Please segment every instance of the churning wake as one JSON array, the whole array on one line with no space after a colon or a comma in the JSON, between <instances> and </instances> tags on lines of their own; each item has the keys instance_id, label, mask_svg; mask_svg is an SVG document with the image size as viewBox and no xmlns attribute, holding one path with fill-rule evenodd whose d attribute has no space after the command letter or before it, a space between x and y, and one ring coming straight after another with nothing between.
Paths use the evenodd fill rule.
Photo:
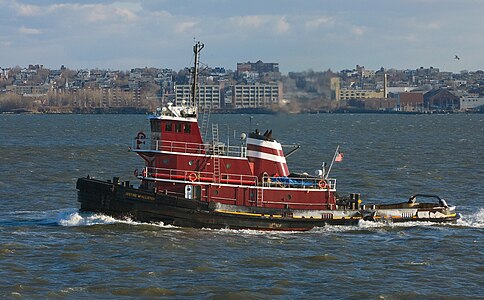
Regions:
<instances>
[{"instance_id":1,"label":"churning wake","mask_svg":"<svg viewBox=\"0 0 484 300\"><path fill-rule=\"evenodd\" d=\"M342 226L330 225L313 229L309 232L329 232L367 230L389 227L398 228L421 226L440 226L459 227L484 228L484 208L480 208L477 212L464 215L454 224L445 223L423 222L384 223L379 222L365 221L361 220L357 226ZM119 223L133 225L148 225L166 228L179 228L171 225L166 225L161 222L157 223L149 223L137 222L130 219L117 219L106 215L95 213L81 213L77 211L69 211L60 213L57 220L58 225L70 227L71 226L87 226ZM220 229L216 231L231 233L229 232L252 234L267 234L268 231Z\"/></svg>"},{"instance_id":2,"label":"churning wake","mask_svg":"<svg viewBox=\"0 0 484 300\"><path fill-rule=\"evenodd\" d=\"M461 218L456 222L458 223L452 225L456 226L466 227L479 228L484 228L484 208L481 208L475 212L468 215L461 215Z\"/></svg>"},{"instance_id":3,"label":"churning wake","mask_svg":"<svg viewBox=\"0 0 484 300\"><path fill-rule=\"evenodd\" d=\"M157 223L149 223L137 222L130 219L117 219L113 217L102 214L96 213L81 213L77 211L73 212L68 212L60 214L57 223L62 226L66 226L70 227L79 226L105 225L119 223L123 224L136 225L148 225L160 227L165 228L177 228L176 226L166 225L161 222Z\"/></svg>"}]
</instances>

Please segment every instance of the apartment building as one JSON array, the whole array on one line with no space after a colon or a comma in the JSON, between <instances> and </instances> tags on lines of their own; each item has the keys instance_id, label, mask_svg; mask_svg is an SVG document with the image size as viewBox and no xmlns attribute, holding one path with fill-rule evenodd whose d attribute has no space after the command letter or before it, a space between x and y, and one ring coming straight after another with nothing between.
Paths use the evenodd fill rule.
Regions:
<instances>
[{"instance_id":1,"label":"apartment building","mask_svg":"<svg viewBox=\"0 0 484 300\"><path fill-rule=\"evenodd\" d=\"M378 98L385 98L385 94L383 90L381 91L368 90L348 89L340 89L339 92L339 100L361 99Z\"/></svg>"},{"instance_id":2,"label":"apartment building","mask_svg":"<svg viewBox=\"0 0 484 300\"><path fill-rule=\"evenodd\" d=\"M199 85L198 88L198 107L204 109L217 109L221 108L221 100L220 85ZM188 102L191 98L191 85L175 85L175 104L180 105L184 101Z\"/></svg>"},{"instance_id":3,"label":"apartment building","mask_svg":"<svg viewBox=\"0 0 484 300\"><path fill-rule=\"evenodd\" d=\"M243 85L234 85L232 88L232 106L235 108L256 108L263 107L268 108L281 102L283 92L282 87L282 82L277 84L265 84Z\"/></svg>"},{"instance_id":4,"label":"apartment building","mask_svg":"<svg viewBox=\"0 0 484 300\"><path fill-rule=\"evenodd\" d=\"M278 73L279 71L279 64L277 63L265 63L260 60L255 63L248 62L246 63L237 63L237 72L239 73L246 72L267 73Z\"/></svg>"},{"instance_id":5,"label":"apartment building","mask_svg":"<svg viewBox=\"0 0 484 300\"><path fill-rule=\"evenodd\" d=\"M231 103L231 108L258 108L263 107L268 108L280 102L282 98L282 83L276 84L264 84L242 85L232 85L227 88L232 92L227 94L232 98L226 102ZM201 108L218 109L224 107L222 103L225 99L221 96L223 87L222 85L200 85L198 88L198 106ZM178 106L183 101L189 102L191 98L191 85L175 85L175 102Z\"/></svg>"},{"instance_id":6,"label":"apartment building","mask_svg":"<svg viewBox=\"0 0 484 300\"><path fill-rule=\"evenodd\" d=\"M8 92L12 92L19 95L30 96L36 96L43 95L47 94L50 89L50 86L46 84L42 84L44 85L15 85L7 86L7 90Z\"/></svg>"}]
</instances>

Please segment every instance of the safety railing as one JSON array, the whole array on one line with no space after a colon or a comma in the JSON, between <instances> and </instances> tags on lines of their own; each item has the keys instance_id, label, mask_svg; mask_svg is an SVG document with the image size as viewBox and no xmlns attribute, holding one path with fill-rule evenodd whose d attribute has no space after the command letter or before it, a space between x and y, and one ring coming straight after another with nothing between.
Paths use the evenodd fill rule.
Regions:
<instances>
[{"instance_id":1,"label":"safety railing","mask_svg":"<svg viewBox=\"0 0 484 300\"><path fill-rule=\"evenodd\" d=\"M214 172L204 172L185 170L180 170L164 168L157 168L145 167L135 171L135 176L143 178L161 179L168 180L188 181L196 183L200 183L205 182L209 183L215 181ZM221 173L219 183L224 184L232 184L241 185L258 186L258 180L257 176L225 173Z\"/></svg>"},{"instance_id":2,"label":"safety railing","mask_svg":"<svg viewBox=\"0 0 484 300\"><path fill-rule=\"evenodd\" d=\"M149 146L148 141L144 140L141 143L139 139L135 138L133 142L132 149L137 150L150 150L183 153L196 154L213 155L237 157L246 157L247 150L245 146L228 146L222 143L213 144L207 143L203 144L197 143L184 142L172 141L165 141L159 140L153 141Z\"/></svg>"},{"instance_id":3,"label":"safety railing","mask_svg":"<svg viewBox=\"0 0 484 300\"><path fill-rule=\"evenodd\" d=\"M336 179L309 178L280 177L272 177L265 175L262 179L262 185L268 187L277 187L296 188L311 189L336 190Z\"/></svg>"}]
</instances>

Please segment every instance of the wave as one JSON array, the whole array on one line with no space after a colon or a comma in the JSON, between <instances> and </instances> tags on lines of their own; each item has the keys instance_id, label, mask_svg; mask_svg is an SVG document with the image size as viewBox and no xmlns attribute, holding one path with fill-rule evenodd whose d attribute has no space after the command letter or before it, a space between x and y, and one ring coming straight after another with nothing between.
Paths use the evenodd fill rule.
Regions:
<instances>
[{"instance_id":1,"label":"wave","mask_svg":"<svg viewBox=\"0 0 484 300\"><path fill-rule=\"evenodd\" d=\"M461 218L459 220L458 219L456 224L451 224L454 226L463 227L480 228L484 228L484 208L480 208L479 210L474 213L468 214L470 215L465 215L461 214Z\"/></svg>"},{"instance_id":2,"label":"wave","mask_svg":"<svg viewBox=\"0 0 484 300\"><path fill-rule=\"evenodd\" d=\"M280 231L275 230L275 231L266 230L250 229L234 229L226 228L218 229L206 228L202 228L202 230L207 231L212 231L222 233L234 234L255 235L275 236L284 235L299 234L305 232L303 231L292 231L288 230Z\"/></svg>"},{"instance_id":3,"label":"wave","mask_svg":"<svg viewBox=\"0 0 484 300\"><path fill-rule=\"evenodd\" d=\"M75 226L89 226L103 224L112 224L117 222L117 220L111 217L105 215L99 214L81 214L77 212L68 212L59 214L59 219L57 223L62 226L66 226L70 227Z\"/></svg>"},{"instance_id":4,"label":"wave","mask_svg":"<svg viewBox=\"0 0 484 300\"><path fill-rule=\"evenodd\" d=\"M164 228L180 228L172 225L166 225L162 222L154 223L137 222L129 218L123 219L119 219L109 216L103 214L95 213L81 213L77 211L73 212L69 212L61 213L58 217L57 225L59 225L68 227L85 226L101 225L120 224L154 226Z\"/></svg>"},{"instance_id":5,"label":"wave","mask_svg":"<svg viewBox=\"0 0 484 300\"><path fill-rule=\"evenodd\" d=\"M462 215L460 219L455 223L442 223L413 221L409 222L395 223L385 223L360 220L357 226L330 225L315 228L309 231L310 233L321 232L327 233L382 229L404 228L432 226L461 227L480 228L484 228L484 208L480 208L477 212L467 215ZM181 228L176 226L164 224L163 222L155 223L150 223L134 221L130 219L118 219L105 215L97 213L81 213L77 211L65 211L60 213L57 219L57 225L70 227L77 226L108 225L118 223L132 225L145 225L154 226L162 228ZM305 233L298 231L267 231L244 229L216 229L204 228L201 230L212 231L223 233L232 233L250 235L269 235L296 234Z\"/></svg>"}]
</instances>

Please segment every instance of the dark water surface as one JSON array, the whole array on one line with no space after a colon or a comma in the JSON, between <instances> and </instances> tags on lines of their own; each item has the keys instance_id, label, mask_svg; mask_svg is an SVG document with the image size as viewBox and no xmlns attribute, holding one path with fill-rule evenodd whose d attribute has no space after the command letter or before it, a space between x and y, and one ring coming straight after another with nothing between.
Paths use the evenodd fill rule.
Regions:
<instances>
[{"instance_id":1,"label":"dark water surface","mask_svg":"<svg viewBox=\"0 0 484 300\"><path fill-rule=\"evenodd\" d=\"M328 226L303 233L276 233L251 231L182 229L161 224L145 224L116 220L103 215L79 214L75 185L76 178L88 175L107 180L116 175L134 182L133 169L142 167L142 160L127 149L138 130L149 131L146 116L138 115L0 115L0 298L90 298L117 299L124 296L135 298L171 298L262 299L268 298L421 299L484 299L484 258L483 254L484 210L484 115L436 115L322 114L318 115L254 115L251 123L249 115L216 115L211 118L218 123L221 139L231 136L233 145L239 143L240 132L256 128L273 129L274 137L284 144L300 143L303 148L287 159L291 170L312 173L325 161L329 162L338 144L345 155L344 161L333 166L332 177L337 177L339 193L361 192L364 202L386 202L405 201L411 194L419 192L439 194L462 213L462 219L452 225L417 223L386 225L363 222L357 227Z\"/></svg>"}]
</instances>

